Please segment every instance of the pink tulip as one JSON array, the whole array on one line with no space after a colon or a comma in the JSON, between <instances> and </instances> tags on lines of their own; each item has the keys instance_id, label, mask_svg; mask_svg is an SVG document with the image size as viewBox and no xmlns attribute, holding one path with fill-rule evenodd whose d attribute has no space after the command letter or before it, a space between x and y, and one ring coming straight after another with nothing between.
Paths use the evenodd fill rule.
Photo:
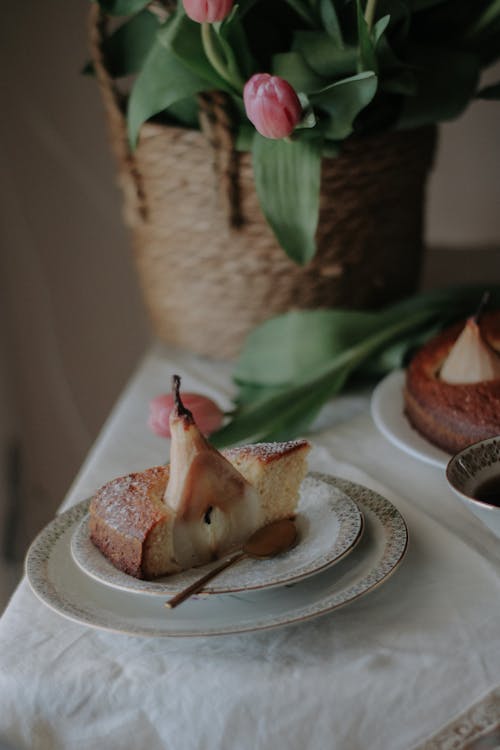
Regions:
<instances>
[{"instance_id":1,"label":"pink tulip","mask_svg":"<svg viewBox=\"0 0 500 750\"><path fill-rule=\"evenodd\" d=\"M219 407L210 399L199 394L193 393L184 393L182 397L183 402L187 409L191 411L198 427L203 434L209 435L221 426L223 419L223 414ZM170 394L156 396L150 403L150 413L148 423L151 430L160 437L171 438L169 423L169 417L173 407L173 396Z\"/></svg>"},{"instance_id":2,"label":"pink tulip","mask_svg":"<svg viewBox=\"0 0 500 750\"><path fill-rule=\"evenodd\" d=\"M229 14L234 4L234 0L183 0L184 8L187 15L193 20L199 23L207 22L211 23L224 20Z\"/></svg>"},{"instance_id":3,"label":"pink tulip","mask_svg":"<svg viewBox=\"0 0 500 750\"><path fill-rule=\"evenodd\" d=\"M290 135L302 117L302 108L296 93L290 84L282 78L265 73L252 75L245 85L243 95L247 116L260 134L268 138L279 139Z\"/></svg>"}]
</instances>

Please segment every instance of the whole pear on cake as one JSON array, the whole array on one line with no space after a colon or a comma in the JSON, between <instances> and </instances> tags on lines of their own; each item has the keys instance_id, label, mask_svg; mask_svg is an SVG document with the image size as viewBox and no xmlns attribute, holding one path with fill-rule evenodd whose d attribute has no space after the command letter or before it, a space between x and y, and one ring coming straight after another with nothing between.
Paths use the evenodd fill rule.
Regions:
<instances>
[{"instance_id":1,"label":"whole pear on cake","mask_svg":"<svg viewBox=\"0 0 500 750\"><path fill-rule=\"evenodd\" d=\"M483 338L476 317L469 317L462 331L453 345L440 371L440 379L449 383L476 383L500 378L500 357Z\"/></svg>"},{"instance_id":2,"label":"whole pear on cake","mask_svg":"<svg viewBox=\"0 0 500 750\"><path fill-rule=\"evenodd\" d=\"M222 454L209 444L198 428L190 411L184 407L180 395L180 377L173 375L174 407L170 415L171 448L170 453L170 473L164 496L165 504L175 514L174 537L175 556L181 567L185 568L208 561L216 557L220 549L232 546L248 536L259 527L259 499L256 491Z\"/></svg>"}]
</instances>

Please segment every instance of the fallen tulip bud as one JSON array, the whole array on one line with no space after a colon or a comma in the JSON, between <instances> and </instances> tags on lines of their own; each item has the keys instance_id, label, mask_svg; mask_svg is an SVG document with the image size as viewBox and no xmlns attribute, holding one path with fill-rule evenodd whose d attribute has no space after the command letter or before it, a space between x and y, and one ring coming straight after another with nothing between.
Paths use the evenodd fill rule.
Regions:
<instances>
[{"instance_id":1,"label":"fallen tulip bud","mask_svg":"<svg viewBox=\"0 0 500 750\"><path fill-rule=\"evenodd\" d=\"M289 136L302 118L302 107L294 89L287 81L277 76L272 76L266 73L252 75L245 85L243 95L246 112L249 119L260 134L267 138L278 139Z\"/></svg>"},{"instance_id":2,"label":"fallen tulip bud","mask_svg":"<svg viewBox=\"0 0 500 750\"><path fill-rule=\"evenodd\" d=\"M216 403L207 397L194 393L185 393L183 397L183 403L191 412L201 432L205 435L209 435L221 426L223 419L223 413ZM160 437L170 438L169 416L174 406L172 393L158 396L151 400L148 424L151 430Z\"/></svg>"}]
</instances>

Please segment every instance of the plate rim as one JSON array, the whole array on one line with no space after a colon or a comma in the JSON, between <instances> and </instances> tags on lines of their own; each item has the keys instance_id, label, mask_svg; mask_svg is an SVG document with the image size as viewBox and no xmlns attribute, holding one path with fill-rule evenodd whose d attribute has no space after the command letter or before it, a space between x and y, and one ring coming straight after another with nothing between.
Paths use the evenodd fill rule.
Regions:
<instances>
[{"instance_id":1,"label":"plate rim","mask_svg":"<svg viewBox=\"0 0 500 750\"><path fill-rule=\"evenodd\" d=\"M334 611L348 605L374 590L384 583L399 569L407 553L409 542L408 526L400 511L384 496L358 483L330 475L321 474L344 491L362 495L364 499L357 498L356 502L364 502L380 521L383 531L387 532L383 552L374 567L364 574L361 580L346 587L336 594L325 595L314 604L303 605L302 609L310 608L305 614L294 615L276 616L269 621L225 627L218 626L214 629L193 631L179 630L161 630L144 627L136 627L120 622L116 625L96 620L88 610L80 610L72 603L72 611L63 608L54 583L48 579L48 557L44 561L37 544L41 536L48 533L46 526L31 544L25 559L25 574L31 589L37 598L50 609L66 619L98 630L146 638L181 637L210 637L262 631L307 621ZM50 530L62 537L68 527L67 520L71 518L70 525L78 519L79 503L57 516L49 525L59 523ZM37 576L40 572L40 563L45 569L46 577L41 588L37 586ZM58 597L56 604L44 590L49 586ZM384 524L382 509L391 521L391 525ZM375 574L377 578L369 585L362 585ZM378 509L370 508L369 503L378 503ZM344 598L337 602L331 601L342 594ZM103 586L95 582L91 583L96 586ZM129 596L143 596L135 593ZM329 575L327 570L321 575ZM68 546L67 554L71 555Z\"/></svg>"},{"instance_id":2,"label":"plate rim","mask_svg":"<svg viewBox=\"0 0 500 750\"><path fill-rule=\"evenodd\" d=\"M372 418L379 432L391 443L399 449L409 455L437 468L444 469L452 456L431 443L408 424L404 423L403 403L401 386L404 384L405 370L397 369L387 374L375 387L370 402L370 410ZM394 421L388 419L386 411L383 407L383 400L389 396L393 399L397 399L401 407L397 420L396 428L394 428ZM406 427L415 433L413 437L416 445L410 443L405 437ZM398 425L404 426L403 434L397 430Z\"/></svg>"},{"instance_id":3,"label":"plate rim","mask_svg":"<svg viewBox=\"0 0 500 750\"><path fill-rule=\"evenodd\" d=\"M271 582L237 586L233 585L209 585L201 590L198 594L208 596L265 590L277 587L296 583L320 572L338 563L354 550L361 540L365 525L363 514L355 501L336 487L332 487L338 493L348 515L340 519L338 514L340 528L339 537L342 531L346 534L350 531L347 527L353 525L352 531L345 541L338 537L332 550L340 545L341 551L315 567ZM167 578L156 582L131 577L117 570L116 575L127 576L123 585L106 580L84 565L82 560L78 555L75 540L79 541L79 532L88 517L88 513L83 513L81 519L75 523L75 528L72 534L70 545L73 560L84 573L99 583L115 590L157 596L171 596L181 591L230 554L225 554L217 561L191 569L198 572L193 575L193 581L189 580L179 585L169 587ZM309 472L305 478L317 479L317 473ZM81 501L82 505L91 503L89 499ZM101 552L96 547L96 552L105 559ZM342 521L346 526L342 529ZM306 519L308 513L303 513Z\"/></svg>"}]
</instances>

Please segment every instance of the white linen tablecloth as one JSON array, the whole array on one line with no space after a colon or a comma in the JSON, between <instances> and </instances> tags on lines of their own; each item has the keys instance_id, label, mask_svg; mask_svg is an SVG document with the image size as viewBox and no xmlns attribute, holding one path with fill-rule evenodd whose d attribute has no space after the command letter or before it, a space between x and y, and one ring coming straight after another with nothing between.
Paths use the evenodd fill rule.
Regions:
<instances>
[{"instance_id":1,"label":"white linen tablecloth","mask_svg":"<svg viewBox=\"0 0 500 750\"><path fill-rule=\"evenodd\" d=\"M418 746L500 683L500 542L463 507L447 487L443 471L418 461L394 447L378 434L369 415L369 393L338 398L326 407L312 435L311 469L333 473L366 485L386 496L403 514L409 527L410 545L404 564L384 585L346 607L312 621L265 632L206 638L147 639L92 630L65 620L39 602L23 580L0 621L0 737L15 748L50 750L87 748L205 750L306 750L404 750ZM65 501L66 507L88 496L109 478L167 460L168 443L150 433L146 424L149 399L168 390L172 372L183 376L183 389L204 392L228 407L231 393L230 367L158 347L145 358L107 423Z\"/></svg>"}]
</instances>

